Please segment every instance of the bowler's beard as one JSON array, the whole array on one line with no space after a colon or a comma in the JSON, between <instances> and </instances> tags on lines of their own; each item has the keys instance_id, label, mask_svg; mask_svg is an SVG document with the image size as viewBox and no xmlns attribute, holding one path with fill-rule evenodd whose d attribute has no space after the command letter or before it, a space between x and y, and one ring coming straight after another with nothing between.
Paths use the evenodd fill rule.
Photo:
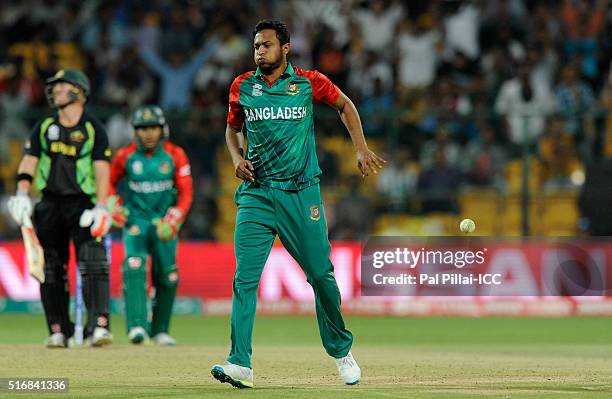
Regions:
<instances>
[{"instance_id":1,"label":"bowler's beard","mask_svg":"<svg viewBox=\"0 0 612 399\"><path fill-rule=\"evenodd\" d=\"M260 69L264 75L269 75L273 73L273 71L280 67L283 61L283 56L278 56L277 61L271 64L264 64L259 66Z\"/></svg>"}]
</instances>

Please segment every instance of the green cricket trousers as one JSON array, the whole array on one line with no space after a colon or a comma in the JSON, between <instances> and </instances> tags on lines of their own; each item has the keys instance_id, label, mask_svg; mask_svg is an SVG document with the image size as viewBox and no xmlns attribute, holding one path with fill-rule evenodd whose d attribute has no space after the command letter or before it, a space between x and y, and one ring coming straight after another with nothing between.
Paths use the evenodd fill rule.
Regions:
<instances>
[{"instance_id":1,"label":"green cricket trousers","mask_svg":"<svg viewBox=\"0 0 612 399\"><path fill-rule=\"evenodd\" d=\"M178 272L176 262L177 238L170 240L161 240L157 237L156 228L150 220L143 218L131 217L123 231L123 238L125 249L125 257L122 270L127 324L126 322L127 331L134 327L143 327L151 337L159 333L168 333L175 298L178 284ZM152 309L152 321L148 322L147 295L147 257L150 253L152 260L152 282L155 292Z\"/></svg>"},{"instance_id":2,"label":"green cricket trousers","mask_svg":"<svg viewBox=\"0 0 612 399\"><path fill-rule=\"evenodd\" d=\"M243 183L238 188L235 199L238 207L235 232L235 253L237 264L233 282L233 296L231 326L231 351L227 360L231 363L251 368L252 337L259 281L265 264L276 236L278 234L284 246L301 267L314 291L318 326L323 345L327 353L334 358L344 357L349 351L353 340L351 332L346 329L340 308L340 295L333 272L333 266L330 260L331 246L328 239L326 222L323 210L319 184L315 184L298 191L287 191L260 185Z\"/></svg>"}]
</instances>

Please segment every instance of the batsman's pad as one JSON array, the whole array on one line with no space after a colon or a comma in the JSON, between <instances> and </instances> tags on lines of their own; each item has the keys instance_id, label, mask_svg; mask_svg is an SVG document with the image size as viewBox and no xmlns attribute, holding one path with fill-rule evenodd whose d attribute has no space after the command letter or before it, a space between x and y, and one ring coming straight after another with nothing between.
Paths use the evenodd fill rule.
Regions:
<instances>
[{"instance_id":1,"label":"batsman's pad","mask_svg":"<svg viewBox=\"0 0 612 399\"><path fill-rule=\"evenodd\" d=\"M104 274L108 275L109 271L109 266L107 258L106 249L103 243L96 240L90 240L80 246L77 256L79 263L80 270L83 275L90 274Z\"/></svg>"},{"instance_id":2,"label":"batsman's pad","mask_svg":"<svg viewBox=\"0 0 612 399\"><path fill-rule=\"evenodd\" d=\"M107 259L105 246L96 240L92 240L82 244L78 250L77 257L82 278L83 284L83 296L87 308L88 320L86 330L86 335L90 335L94 328L97 326L109 328L109 297L110 293L109 280L109 265Z\"/></svg>"},{"instance_id":3,"label":"batsman's pad","mask_svg":"<svg viewBox=\"0 0 612 399\"><path fill-rule=\"evenodd\" d=\"M55 249L47 249L45 252L46 261L44 269L45 281L40 286L41 299L46 316L49 333L62 332L68 337L72 335L73 331L73 326L69 318L69 293L67 273L63 263Z\"/></svg>"}]
</instances>

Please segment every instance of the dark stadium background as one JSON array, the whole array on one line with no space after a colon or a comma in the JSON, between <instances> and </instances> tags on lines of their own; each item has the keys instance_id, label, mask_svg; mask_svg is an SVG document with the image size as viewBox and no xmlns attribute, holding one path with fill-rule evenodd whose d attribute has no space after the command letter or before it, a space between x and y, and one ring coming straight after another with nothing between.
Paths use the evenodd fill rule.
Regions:
<instances>
[{"instance_id":1,"label":"dark stadium background","mask_svg":"<svg viewBox=\"0 0 612 399\"><path fill-rule=\"evenodd\" d=\"M356 240L371 234L454 234L459 216L477 217L479 235L528 235L549 236L589 234L593 222L582 218L576 204L587 164L596 163L612 152L612 119L608 114L612 105L610 13L606 1L236 1L4 1L0 5L0 193L5 196L13 193L15 172L23 143L36 119L46 111L43 81L61 67L83 67L94 86L88 104L106 123L113 148L129 142L128 111L144 103L160 103L169 113L173 140L187 148L196 178L196 202L181 236L188 239L231 241L234 210L232 195L236 184L223 139L229 85L234 76L252 68L252 27L261 17L278 18L287 22L292 36L291 62L302 68L316 68L331 77L358 105L368 141L390 161L381 176L359 185L351 144L336 115L329 109L320 109L316 130L331 240ZM152 47L165 62L188 62L200 47L215 39L222 41L221 49L196 70L190 92L163 96L159 88L163 78L138 55L145 47ZM18 232L5 216L0 219L1 238L16 238ZM529 87L518 94L513 86L523 76Z\"/></svg>"}]
</instances>

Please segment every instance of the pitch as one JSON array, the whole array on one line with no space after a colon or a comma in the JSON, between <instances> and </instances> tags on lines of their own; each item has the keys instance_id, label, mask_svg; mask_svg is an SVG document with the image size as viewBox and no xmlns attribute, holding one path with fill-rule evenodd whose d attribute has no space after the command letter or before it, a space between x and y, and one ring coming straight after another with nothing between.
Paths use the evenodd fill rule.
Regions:
<instances>
[{"instance_id":1,"label":"pitch","mask_svg":"<svg viewBox=\"0 0 612 399\"><path fill-rule=\"evenodd\" d=\"M103 349L81 348L65 350L47 350L42 345L45 330L42 316L0 314L0 377L70 377L70 391L66 394L45 394L45 398L132 398L136 397L159 398L329 398L606 398L612 395L612 319L600 317L546 318L429 318L349 317L347 321L356 336L354 353L363 370L362 384L352 387L343 386L337 374L333 360L324 353L318 337L314 317L258 317L255 324L254 349L255 390L238 390L213 380L209 371L212 364L221 361L228 349L229 317L175 316L172 330L179 343L176 347L128 346L121 317L113 317L116 345ZM39 397L39 394L20 394L13 397Z\"/></svg>"}]
</instances>

